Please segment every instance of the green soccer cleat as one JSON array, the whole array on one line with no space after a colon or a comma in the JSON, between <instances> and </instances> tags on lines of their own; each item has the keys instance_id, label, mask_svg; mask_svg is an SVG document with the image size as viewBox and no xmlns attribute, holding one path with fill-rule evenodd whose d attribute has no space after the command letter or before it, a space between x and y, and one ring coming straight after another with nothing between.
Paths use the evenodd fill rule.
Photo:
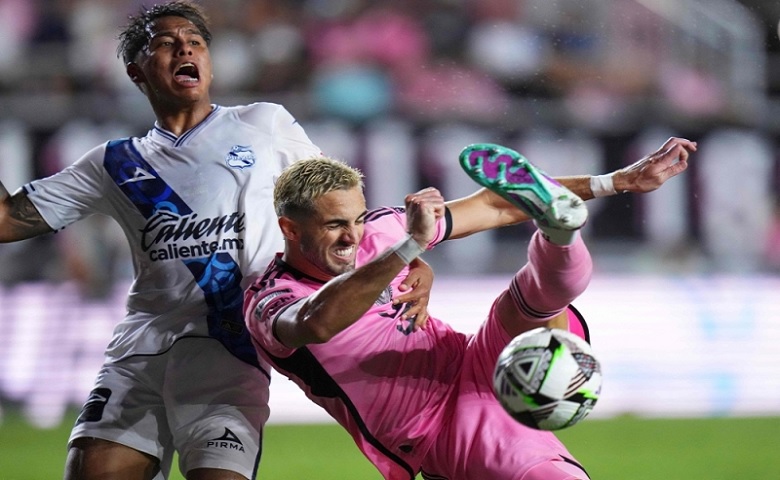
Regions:
<instances>
[{"instance_id":1,"label":"green soccer cleat","mask_svg":"<svg viewBox=\"0 0 780 480\"><path fill-rule=\"evenodd\" d=\"M568 189L531 164L527 159L514 150L495 144L473 144L464 148L459 157L460 165L474 181L502 197L530 216L541 226L568 231L580 229L586 222L588 214L584 201Z\"/></svg>"}]
</instances>

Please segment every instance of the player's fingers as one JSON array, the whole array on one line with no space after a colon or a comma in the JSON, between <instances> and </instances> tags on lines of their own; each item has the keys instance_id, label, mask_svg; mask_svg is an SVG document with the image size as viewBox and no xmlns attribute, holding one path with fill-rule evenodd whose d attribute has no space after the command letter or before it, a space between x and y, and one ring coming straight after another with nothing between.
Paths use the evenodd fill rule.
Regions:
<instances>
[{"instance_id":1,"label":"player's fingers","mask_svg":"<svg viewBox=\"0 0 780 480\"><path fill-rule=\"evenodd\" d=\"M403 293L395 297L392 301L394 305L405 303L414 303L423 298L427 298L428 293L419 288L417 288L420 284L416 278L412 278L412 274L404 280L403 287ZM398 291L402 290L400 287Z\"/></svg>"},{"instance_id":2,"label":"player's fingers","mask_svg":"<svg viewBox=\"0 0 780 480\"><path fill-rule=\"evenodd\" d=\"M670 168L676 167L676 165L680 163L687 164L688 159L690 155L690 151L682 144L677 144L665 154L665 156L670 164Z\"/></svg>"},{"instance_id":3,"label":"player's fingers","mask_svg":"<svg viewBox=\"0 0 780 480\"><path fill-rule=\"evenodd\" d=\"M660 153L660 155L653 159L655 164L660 164L664 171L675 162L679 157L680 159L683 154L687 160L687 150L677 143L672 143L674 144L669 145L667 149Z\"/></svg>"},{"instance_id":4,"label":"player's fingers","mask_svg":"<svg viewBox=\"0 0 780 480\"><path fill-rule=\"evenodd\" d=\"M416 331L420 329L424 329L427 324L429 316L427 309L427 301L420 300L422 301L411 303L409 304L409 308L402 314L402 318L406 320L413 320L413 330Z\"/></svg>"},{"instance_id":5,"label":"player's fingers","mask_svg":"<svg viewBox=\"0 0 780 480\"><path fill-rule=\"evenodd\" d=\"M429 316L425 313L420 313L415 317L414 322L414 331L425 330L428 324Z\"/></svg>"},{"instance_id":6,"label":"player's fingers","mask_svg":"<svg viewBox=\"0 0 780 480\"><path fill-rule=\"evenodd\" d=\"M676 176L684 171L688 168L688 163L687 158L685 160L681 160L669 167L668 171L670 177Z\"/></svg>"}]
</instances>

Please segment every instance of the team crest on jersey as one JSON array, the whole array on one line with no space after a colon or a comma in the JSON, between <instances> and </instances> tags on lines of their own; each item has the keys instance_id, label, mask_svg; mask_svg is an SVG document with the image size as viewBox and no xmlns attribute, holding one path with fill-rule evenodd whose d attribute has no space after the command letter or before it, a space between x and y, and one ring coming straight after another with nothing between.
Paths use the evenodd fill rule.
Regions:
<instances>
[{"instance_id":1,"label":"team crest on jersey","mask_svg":"<svg viewBox=\"0 0 780 480\"><path fill-rule=\"evenodd\" d=\"M256 158L254 153L250 147L239 145L234 145L226 157L226 164L232 168L241 169L252 167L256 163Z\"/></svg>"},{"instance_id":2,"label":"team crest on jersey","mask_svg":"<svg viewBox=\"0 0 780 480\"><path fill-rule=\"evenodd\" d=\"M391 302L393 293L392 287L388 286L384 291L380 293L380 294L373 304L377 305L383 305Z\"/></svg>"}]
</instances>

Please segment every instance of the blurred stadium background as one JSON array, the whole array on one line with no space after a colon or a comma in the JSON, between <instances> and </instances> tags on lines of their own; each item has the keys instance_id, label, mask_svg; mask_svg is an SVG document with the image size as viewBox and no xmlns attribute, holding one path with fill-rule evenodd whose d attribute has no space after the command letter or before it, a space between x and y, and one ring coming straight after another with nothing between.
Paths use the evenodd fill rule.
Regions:
<instances>
[{"instance_id":1,"label":"blurred stadium background","mask_svg":"<svg viewBox=\"0 0 780 480\"><path fill-rule=\"evenodd\" d=\"M591 287L577 304L591 324L594 347L605 365L604 393L590 420L562 435L599 478L719 478L776 479L780 460L759 448L780 444L780 161L780 2L766 0L398 0L202 0L213 20L214 102L225 104L271 101L286 105L322 149L365 170L369 205L399 204L406 192L434 184L450 199L473 191L473 184L452 165L461 147L474 142L503 143L520 151L551 174L602 173L627 165L660 146L668 136L684 136L700 142L689 172L644 197L619 196L590 202L592 219L583 231L595 256L596 273ZM94 217L54 235L0 248L0 479L55 478L60 475L68 427L90 388L114 324L121 318L130 271L124 239L109 220ZM112 137L145 134L155 118L141 95L126 78L116 52L116 31L144 0L0 0L0 178L9 190L69 165L90 148ZM431 311L462 329L473 330L486 313L490 301L522 259L530 228L521 225L440 247L426 256L438 272ZM272 439L292 434L292 443L320 451L332 424L280 377L272 385ZM343 452L310 458L316 463L357 457L347 438ZM281 470L263 478L327 478ZM269 438L265 461L273 463L284 454ZM753 457L765 463L755 472L742 469ZM654 465L647 477L634 476L634 468ZM34 473L49 460L53 474ZM311 450L302 446L295 453L307 456Z\"/></svg>"}]
</instances>

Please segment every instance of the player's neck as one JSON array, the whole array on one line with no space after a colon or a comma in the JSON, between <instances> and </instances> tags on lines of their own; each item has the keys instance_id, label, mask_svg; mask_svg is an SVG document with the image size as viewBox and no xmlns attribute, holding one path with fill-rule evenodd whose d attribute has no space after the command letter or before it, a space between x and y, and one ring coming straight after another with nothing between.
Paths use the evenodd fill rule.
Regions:
<instances>
[{"instance_id":1,"label":"player's neck","mask_svg":"<svg viewBox=\"0 0 780 480\"><path fill-rule=\"evenodd\" d=\"M303 256L299 254L296 254L294 250L286 249L282 257L282 260L294 269L312 278L326 282L333 278L335 276L324 271L310 262Z\"/></svg>"},{"instance_id":2,"label":"player's neck","mask_svg":"<svg viewBox=\"0 0 780 480\"><path fill-rule=\"evenodd\" d=\"M168 109L160 108L155 109L158 124L164 129L178 137L191 129L200 123L210 114L214 107L209 103L200 103L187 108Z\"/></svg>"}]
</instances>

